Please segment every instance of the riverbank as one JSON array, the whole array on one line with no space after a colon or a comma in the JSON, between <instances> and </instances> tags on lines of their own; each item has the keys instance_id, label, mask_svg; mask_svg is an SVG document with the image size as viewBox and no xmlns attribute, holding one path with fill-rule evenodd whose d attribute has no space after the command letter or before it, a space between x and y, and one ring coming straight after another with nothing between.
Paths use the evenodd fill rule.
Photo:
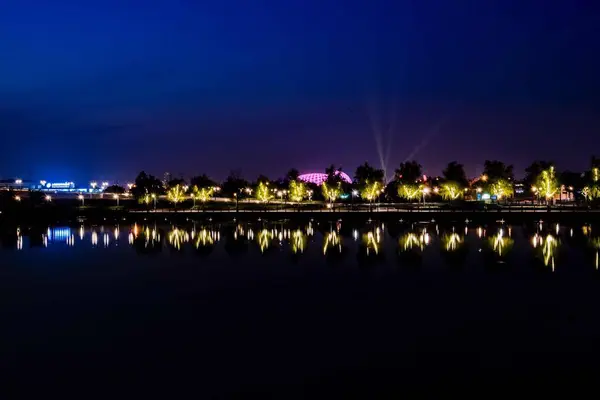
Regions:
<instances>
[{"instance_id":1,"label":"riverbank","mask_svg":"<svg viewBox=\"0 0 600 400\"><path fill-rule=\"evenodd\" d=\"M207 207L203 209L173 208L141 209L132 203L122 206L99 205L82 207L67 203L59 202L36 207L25 207L21 205L2 210L0 214L0 224L46 224L86 222L93 223L102 223L112 221L170 221L176 223L190 219L200 221L209 220L213 221L252 220L262 219L271 220L304 220L308 219L327 220L396 220L419 221L431 220L444 221L471 221L481 223L487 223L499 220L515 223L544 220L560 222L564 221L584 223L589 223L600 220L600 210L580 207L499 206L476 209L464 207L447 207L443 205L375 205L371 207L361 205L349 206L344 205L330 208L300 208L278 205L247 208L240 203L237 210L233 208L224 209L212 207Z\"/></svg>"}]
</instances>

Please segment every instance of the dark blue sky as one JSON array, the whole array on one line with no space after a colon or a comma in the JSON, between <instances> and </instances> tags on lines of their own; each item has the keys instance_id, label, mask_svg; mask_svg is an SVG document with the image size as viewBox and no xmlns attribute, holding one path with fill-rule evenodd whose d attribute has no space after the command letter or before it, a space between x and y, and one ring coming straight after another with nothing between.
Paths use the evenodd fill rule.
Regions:
<instances>
[{"instance_id":1,"label":"dark blue sky","mask_svg":"<svg viewBox=\"0 0 600 400\"><path fill-rule=\"evenodd\" d=\"M261 172L276 177L292 166L302 170L322 170L330 163L340 164L351 173L364 160L380 164L375 137L380 137L382 147L389 145L389 170L412 155L433 175L454 158L466 164L468 174L478 173L485 158L503 159L521 169L535 158L554 159L560 168L585 169L590 153L600 154L600 5L593 1L573 0L413 0L301 0L139 1L115 0L4 0L0 14L0 130L3 140L0 162L0 175L52 180L127 179L142 169L161 175L165 171L189 176L204 172L223 179L231 169L238 168L251 179Z\"/></svg>"}]
</instances>

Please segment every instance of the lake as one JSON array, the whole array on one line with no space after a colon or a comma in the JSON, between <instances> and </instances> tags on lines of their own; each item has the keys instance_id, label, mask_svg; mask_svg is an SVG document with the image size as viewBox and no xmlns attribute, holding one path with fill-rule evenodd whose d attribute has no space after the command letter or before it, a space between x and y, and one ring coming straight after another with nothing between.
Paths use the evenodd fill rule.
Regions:
<instances>
[{"instance_id":1,"label":"lake","mask_svg":"<svg viewBox=\"0 0 600 400\"><path fill-rule=\"evenodd\" d=\"M0 241L0 292L2 296L0 346L3 381L13 388L27 388L31 383L92 390L126 386L135 393L194 393L206 396L232 397L236 396L323 397L380 393L424 393L442 385L471 388L474 382L492 384L551 382L562 374L596 370L600 329L599 238L596 226L539 222L513 226L498 220L481 226L468 222L439 224L431 221L267 221L208 223L188 221L173 227L168 222L4 228Z\"/></svg>"}]
</instances>

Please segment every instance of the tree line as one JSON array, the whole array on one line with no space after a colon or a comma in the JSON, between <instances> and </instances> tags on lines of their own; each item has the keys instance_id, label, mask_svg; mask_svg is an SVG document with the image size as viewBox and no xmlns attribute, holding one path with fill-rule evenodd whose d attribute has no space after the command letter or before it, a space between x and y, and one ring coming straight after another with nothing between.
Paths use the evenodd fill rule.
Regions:
<instances>
[{"instance_id":1,"label":"tree line","mask_svg":"<svg viewBox=\"0 0 600 400\"><path fill-rule=\"evenodd\" d=\"M389 182L384 182L384 171L374 167L366 162L355 169L353 183L344 182L339 174L343 168L331 165L323 170L328 177L321 186L299 180L299 171L292 167L282 179L270 179L262 174L252 181L248 181L237 171L233 171L223 182L217 182L205 174L195 176L188 181L180 178L164 182L154 176L143 171L139 173L130 192L142 203L150 204L157 196L165 196L174 204L190 199L196 202L205 203L215 196L239 199L251 198L263 203L275 200L297 202L315 200L333 203L342 199L370 202L381 201L423 201L427 198L455 201L467 198L474 199L478 193L487 193L496 200L510 199L516 196L516 187L523 188L523 197L532 197L549 203L565 190L578 199L593 201L600 198L599 171L600 159L592 156L589 169L583 172L558 171L553 162L538 160L525 169L525 178L519 182L515 180L514 167L497 160L485 160L482 174L476 177L467 178L463 165L455 161L448 163L439 177L424 177L422 165L415 161L402 162L395 171L394 178ZM113 185L105 190L109 193L123 193L126 189Z\"/></svg>"}]
</instances>

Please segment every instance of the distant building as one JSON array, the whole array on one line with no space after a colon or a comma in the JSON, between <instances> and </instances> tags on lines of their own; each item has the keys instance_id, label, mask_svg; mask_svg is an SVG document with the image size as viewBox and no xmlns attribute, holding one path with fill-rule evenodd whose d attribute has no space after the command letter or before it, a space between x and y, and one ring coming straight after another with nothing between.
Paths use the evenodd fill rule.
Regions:
<instances>
[{"instance_id":1,"label":"distant building","mask_svg":"<svg viewBox=\"0 0 600 400\"><path fill-rule=\"evenodd\" d=\"M324 182L327 180L328 174L324 173L306 173L298 176L298 180L309 183L312 183L320 186ZM339 175L342 180L348 183L352 183L352 179L344 172L336 171L336 174Z\"/></svg>"}]
</instances>

